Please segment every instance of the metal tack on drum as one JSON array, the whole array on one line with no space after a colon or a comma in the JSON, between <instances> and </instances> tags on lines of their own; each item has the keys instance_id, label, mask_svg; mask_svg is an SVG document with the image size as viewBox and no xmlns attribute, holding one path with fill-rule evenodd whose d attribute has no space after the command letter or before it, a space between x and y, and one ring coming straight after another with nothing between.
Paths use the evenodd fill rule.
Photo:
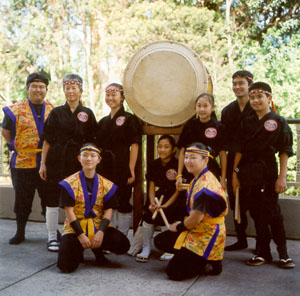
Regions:
<instances>
[{"instance_id":1,"label":"metal tack on drum","mask_svg":"<svg viewBox=\"0 0 300 296\"><path fill-rule=\"evenodd\" d=\"M124 73L123 82L124 90L127 102L133 112L141 119L149 124L161 127L172 127L182 125L195 114L195 110L194 105L196 97L203 92L212 92L212 84L210 76L207 70L196 53L186 46L177 42L171 41L158 41L147 45L140 49L131 59L128 64Z\"/></svg>"}]
</instances>

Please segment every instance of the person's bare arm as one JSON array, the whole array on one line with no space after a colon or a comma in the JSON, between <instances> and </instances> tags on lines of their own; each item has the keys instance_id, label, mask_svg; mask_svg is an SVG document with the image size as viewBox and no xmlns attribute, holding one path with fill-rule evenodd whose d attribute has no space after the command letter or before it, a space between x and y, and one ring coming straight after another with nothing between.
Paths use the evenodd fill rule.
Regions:
<instances>
[{"instance_id":1,"label":"person's bare arm","mask_svg":"<svg viewBox=\"0 0 300 296\"><path fill-rule=\"evenodd\" d=\"M3 128L1 129L1 133L4 138L9 145L11 141L11 131Z\"/></svg>"}]
</instances>

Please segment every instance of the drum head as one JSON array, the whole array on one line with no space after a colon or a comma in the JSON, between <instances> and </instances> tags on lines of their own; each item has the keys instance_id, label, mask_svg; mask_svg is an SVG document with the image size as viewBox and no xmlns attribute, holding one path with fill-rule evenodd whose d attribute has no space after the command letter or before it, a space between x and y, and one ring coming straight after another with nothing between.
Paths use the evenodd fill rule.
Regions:
<instances>
[{"instance_id":1,"label":"drum head","mask_svg":"<svg viewBox=\"0 0 300 296\"><path fill-rule=\"evenodd\" d=\"M123 80L123 85L127 103L135 114L144 121L155 126L166 127L171 127L180 125L184 123L195 114L195 100L199 94L212 91L212 85L207 70L196 53L186 46L176 42L165 41L151 43L144 47L133 56L126 68Z\"/></svg>"}]
</instances>

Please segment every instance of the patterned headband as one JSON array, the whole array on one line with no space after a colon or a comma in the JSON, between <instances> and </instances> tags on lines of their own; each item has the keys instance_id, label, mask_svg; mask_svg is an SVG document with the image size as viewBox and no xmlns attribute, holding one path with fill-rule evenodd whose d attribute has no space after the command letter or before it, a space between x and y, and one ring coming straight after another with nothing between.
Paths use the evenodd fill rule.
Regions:
<instances>
[{"instance_id":1,"label":"patterned headband","mask_svg":"<svg viewBox=\"0 0 300 296\"><path fill-rule=\"evenodd\" d=\"M99 155L101 154L101 150L93 146L85 146L86 147L82 147L80 150L80 153L86 151L90 151L98 153Z\"/></svg>"},{"instance_id":2,"label":"patterned headband","mask_svg":"<svg viewBox=\"0 0 300 296\"><path fill-rule=\"evenodd\" d=\"M272 93L268 91L260 89L254 89L250 91L249 94L250 95L258 93L264 93L270 95L272 95Z\"/></svg>"},{"instance_id":3,"label":"patterned headband","mask_svg":"<svg viewBox=\"0 0 300 296\"><path fill-rule=\"evenodd\" d=\"M70 80L63 82L63 85L67 85L74 84L81 86L82 86L82 83L78 81L74 80Z\"/></svg>"},{"instance_id":4,"label":"patterned headband","mask_svg":"<svg viewBox=\"0 0 300 296\"><path fill-rule=\"evenodd\" d=\"M119 92L123 92L123 89L122 89L115 87L113 88L108 89L110 90L106 89L105 92L107 93L119 91Z\"/></svg>"},{"instance_id":5,"label":"patterned headband","mask_svg":"<svg viewBox=\"0 0 300 296\"><path fill-rule=\"evenodd\" d=\"M190 153L193 153L198 154L205 157L209 157L213 159L214 158L210 153L209 151L201 149L195 148L191 148L193 149L186 149L186 151L184 152L192 154Z\"/></svg>"}]
</instances>

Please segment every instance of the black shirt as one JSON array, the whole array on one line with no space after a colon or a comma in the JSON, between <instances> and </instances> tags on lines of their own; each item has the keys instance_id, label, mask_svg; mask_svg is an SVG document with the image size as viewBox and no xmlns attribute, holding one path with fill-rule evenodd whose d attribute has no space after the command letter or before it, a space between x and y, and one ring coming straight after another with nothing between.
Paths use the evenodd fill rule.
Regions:
<instances>
[{"instance_id":1,"label":"black shirt","mask_svg":"<svg viewBox=\"0 0 300 296\"><path fill-rule=\"evenodd\" d=\"M198 118L191 118L185 125L180 136L177 144L178 148L182 148L194 142L199 142L204 144L208 146L212 149L211 153L214 158L213 159L209 158L208 169L213 172L216 177L220 179L221 172L220 168L215 158L217 157L220 151L225 150L225 129L223 124L219 121L213 118L207 122L203 124Z\"/></svg>"},{"instance_id":2,"label":"black shirt","mask_svg":"<svg viewBox=\"0 0 300 296\"><path fill-rule=\"evenodd\" d=\"M175 193L176 189L175 185L178 167L178 160L173 156L168 163L164 165L163 164L160 158L155 160L150 163L147 169L146 180L155 182L155 187L159 187L158 191L155 193L158 198L162 195L164 195L163 204Z\"/></svg>"},{"instance_id":3,"label":"black shirt","mask_svg":"<svg viewBox=\"0 0 300 296\"><path fill-rule=\"evenodd\" d=\"M73 113L66 101L65 105L54 108L50 113L44 125L44 139L51 145L48 153L46 162L48 179L54 178L61 179L74 173L81 168L77 159L81 146L86 142L95 142L96 120L92 110L79 104L75 111Z\"/></svg>"},{"instance_id":4,"label":"black shirt","mask_svg":"<svg viewBox=\"0 0 300 296\"><path fill-rule=\"evenodd\" d=\"M242 112L241 111L237 100L235 100L225 107L223 108L221 116L221 121L224 125L225 126L226 138L226 149L227 151L236 152L236 144L238 140L238 137L239 129L242 119L252 114L255 114L255 112L251 107L249 101L247 103L244 108Z\"/></svg>"},{"instance_id":5,"label":"black shirt","mask_svg":"<svg viewBox=\"0 0 300 296\"><path fill-rule=\"evenodd\" d=\"M293 153L292 146L293 143L292 132L286 120L282 117L271 111L264 116L263 118L259 119L256 113L246 118L242 121L239 133L238 152L241 152L243 156L241 161L252 161L258 159L264 160L267 164L270 159L271 163L275 161L275 155L278 151L280 154L286 152L290 157Z\"/></svg>"},{"instance_id":6,"label":"black shirt","mask_svg":"<svg viewBox=\"0 0 300 296\"><path fill-rule=\"evenodd\" d=\"M98 122L96 136L97 144L101 149L105 150L109 150L113 152L116 158L117 168L117 173L122 173L126 168L128 171L129 164L129 160L130 146L135 143L141 144L141 138L142 130L137 118L133 115L125 111L123 107L121 107L112 119L109 115L103 118Z\"/></svg>"}]
</instances>

